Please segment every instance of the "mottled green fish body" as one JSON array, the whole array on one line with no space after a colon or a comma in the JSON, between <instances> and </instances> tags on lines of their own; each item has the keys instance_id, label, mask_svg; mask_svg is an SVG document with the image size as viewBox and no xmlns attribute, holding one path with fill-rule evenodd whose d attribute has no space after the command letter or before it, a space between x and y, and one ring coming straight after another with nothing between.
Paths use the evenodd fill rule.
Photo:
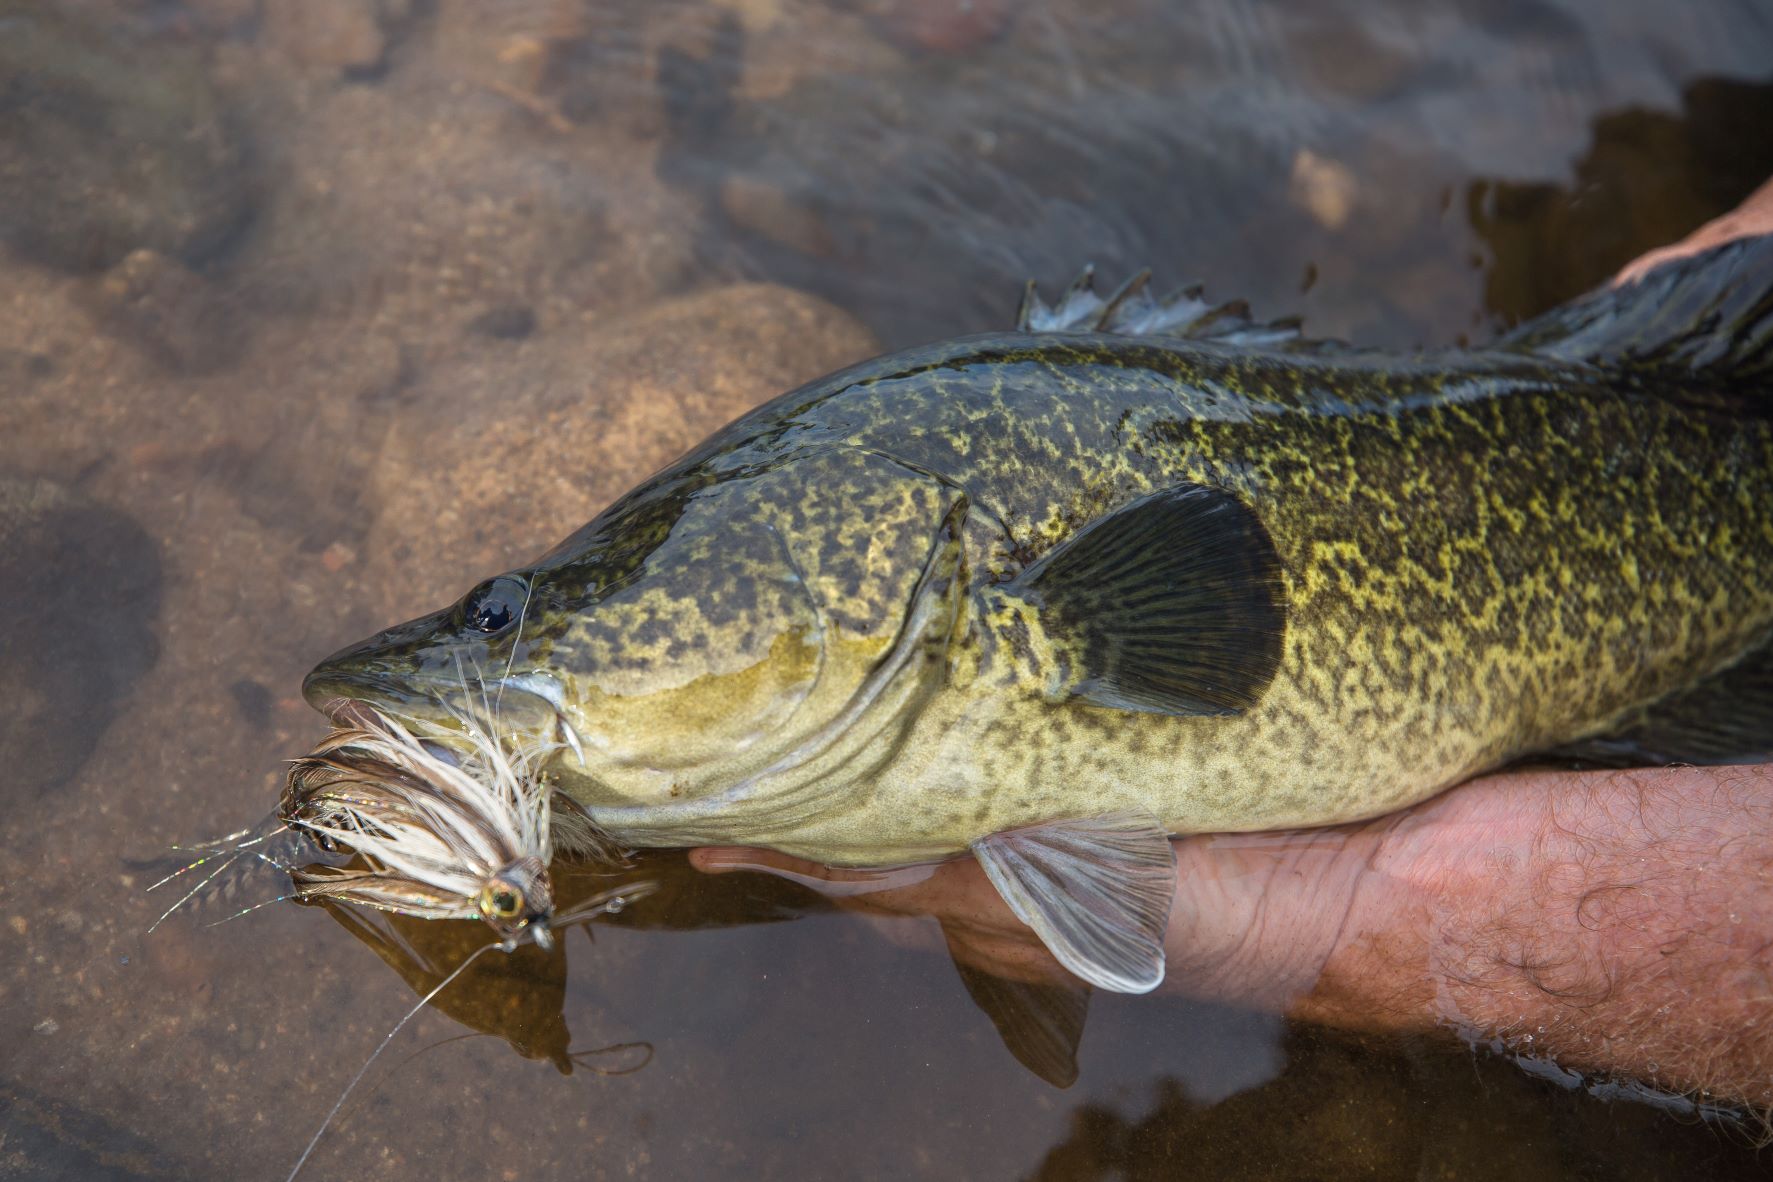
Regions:
<instances>
[{"instance_id":1,"label":"mottled green fish body","mask_svg":"<svg viewBox=\"0 0 1773 1182\"><path fill-rule=\"evenodd\" d=\"M516 725L559 736L558 785L618 839L635 845L760 844L832 864L881 866L976 851L1016 909L1085 978L1116 988L1149 988L1150 971L1064 927L1066 902L1036 880L1068 881L1080 864L1145 878L1150 897L1127 923L1149 935L1171 833L1323 825L1387 813L1508 760L1583 744L1632 758L1721 758L1773 749L1760 657L1773 626L1772 240L1758 240L1655 273L1638 288L1596 294L1482 351L1396 356L1314 345L1229 315L1163 323L1164 304L1080 296L1023 318L1030 329L893 353L812 383L748 414L626 496L534 565L479 586L456 606L344 650L310 675L310 698L365 697L423 717L427 700L464 696L462 667L497 673Z\"/></svg>"}]
</instances>

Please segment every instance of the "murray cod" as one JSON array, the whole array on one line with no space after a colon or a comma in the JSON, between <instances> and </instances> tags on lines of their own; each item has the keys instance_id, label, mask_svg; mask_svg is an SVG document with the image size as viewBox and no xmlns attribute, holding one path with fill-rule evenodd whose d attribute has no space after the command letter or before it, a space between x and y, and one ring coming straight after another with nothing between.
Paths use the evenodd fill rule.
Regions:
<instances>
[{"instance_id":1,"label":"murray cod","mask_svg":"<svg viewBox=\"0 0 1773 1182\"><path fill-rule=\"evenodd\" d=\"M1110 990L1145 991L1160 981L1173 871L1169 834L1327 825L1397 810L1485 769L1539 753L1628 761L1725 760L1773 750L1773 665L1773 236L1734 244L1567 305L1479 350L1393 355L1303 339L1294 322L1253 323L1240 303L1209 307L1194 290L1156 301L1139 279L1103 300L1084 277L1051 307L1029 290L1018 329L890 353L813 382L745 415L645 482L534 563L483 582L450 607L340 651L311 673L304 692L322 710L361 699L445 740L467 710L495 699L505 735L553 745L546 781L624 846L759 845L841 867L897 865L974 853L1013 909L1077 976Z\"/></svg>"}]
</instances>

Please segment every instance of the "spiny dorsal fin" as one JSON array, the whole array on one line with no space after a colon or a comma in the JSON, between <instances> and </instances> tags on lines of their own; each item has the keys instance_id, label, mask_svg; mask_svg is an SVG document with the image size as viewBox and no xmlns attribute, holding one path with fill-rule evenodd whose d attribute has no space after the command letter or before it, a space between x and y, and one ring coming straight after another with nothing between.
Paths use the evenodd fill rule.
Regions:
<instances>
[{"instance_id":1,"label":"spiny dorsal fin","mask_svg":"<svg viewBox=\"0 0 1773 1182\"><path fill-rule=\"evenodd\" d=\"M1088 983L1114 992L1147 993L1163 980L1165 969L1164 939L1175 888L1174 853L1167 834L1149 814L1130 811L1071 821L1059 821L991 835L974 842L971 847L994 885L1019 919L1033 930L1063 966Z\"/></svg>"},{"instance_id":2,"label":"spiny dorsal fin","mask_svg":"<svg viewBox=\"0 0 1773 1182\"><path fill-rule=\"evenodd\" d=\"M1188 483L1143 497L1092 523L1034 563L1002 589L1035 605L1043 631L1072 667L1064 691L1092 705L1155 713L1222 715L1243 712L1258 700L1278 669L1286 621L1278 554L1256 515L1228 492Z\"/></svg>"},{"instance_id":3,"label":"spiny dorsal fin","mask_svg":"<svg viewBox=\"0 0 1773 1182\"><path fill-rule=\"evenodd\" d=\"M1773 379L1773 235L1742 239L1654 268L1639 280L1603 287L1518 327L1497 341L1498 347L1562 359L1716 377Z\"/></svg>"},{"instance_id":4,"label":"spiny dorsal fin","mask_svg":"<svg viewBox=\"0 0 1773 1182\"><path fill-rule=\"evenodd\" d=\"M1238 299L1214 305L1205 300L1201 285L1188 286L1156 299L1149 292L1150 270L1140 270L1105 299L1094 291L1094 265L1086 266L1055 304L1048 306L1032 280L1026 284L1016 326L1023 332L1096 332L1127 336L1162 336L1214 341L1239 346L1308 351L1338 346L1333 342L1306 340L1298 317L1288 317L1265 323L1254 322L1247 302Z\"/></svg>"}]
</instances>

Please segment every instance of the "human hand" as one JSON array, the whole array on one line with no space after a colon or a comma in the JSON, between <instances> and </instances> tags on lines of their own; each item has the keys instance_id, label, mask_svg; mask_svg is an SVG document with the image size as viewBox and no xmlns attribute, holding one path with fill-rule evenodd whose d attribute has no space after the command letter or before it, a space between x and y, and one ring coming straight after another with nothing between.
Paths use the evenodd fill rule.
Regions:
<instances>
[{"instance_id":1,"label":"human hand","mask_svg":"<svg viewBox=\"0 0 1773 1182\"><path fill-rule=\"evenodd\" d=\"M1773 233L1773 179L1769 179L1734 210L1705 224L1677 243L1648 252L1627 265L1614 280L1615 284L1634 283L1656 267L1741 238Z\"/></svg>"},{"instance_id":2,"label":"human hand","mask_svg":"<svg viewBox=\"0 0 1773 1182\"><path fill-rule=\"evenodd\" d=\"M1003 979L1053 984L1071 979L1036 935L1015 916L974 858L967 855L944 862L889 870L833 868L772 850L743 847L704 847L689 851L690 865L708 874L757 871L797 882L831 898L839 907L879 921L884 934L902 944L939 948L945 935L948 947L958 962ZM935 919L937 927L897 922L920 918Z\"/></svg>"},{"instance_id":3,"label":"human hand","mask_svg":"<svg viewBox=\"0 0 1773 1182\"><path fill-rule=\"evenodd\" d=\"M1371 858L1378 839L1392 822L1320 830L1272 833L1200 835L1175 840L1177 889L1166 939L1167 991L1282 1010L1310 991L1348 929L1347 921L1360 887L1373 873ZM691 865L709 874L753 870L787 878L829 895L840 907L880 920L891 939L939 947L938 930L959 963L1004 979L1052 984L1072 981L1037 936L1018 920L972 856L935 864L887 871L832 868L774 851L739 847L707 847L690 852ZM934 926L894 922L920 917L937 921Z\"/></svg>"},{"instance_id":4,"label":"human hand","mask_svg":"<svg viewBox=\"0 0 1773 1182\"><path fill-rule=\"evenodd\" d=\"M1483 777L1376 821L1324 830L1187 837L1175 841L1177 889L1166 939L1165 991L1274 1011L1343 1028L1382 1031L1452 1029L1465 1038L1493 1040L1573 1069L1629 1076L1717 1098L1773 1108L1773 1021L1768 1021L1767 986L1773 971L1773 767L1677 767L1631 771L1524 770ZM879 917L926 916L937 920L961 963L1012 980L1057 983L1067 975L1002 902L974 858L891 872L834 870L770 851L717 847L692 851L691 863L702 871L764 870L835 893L838 904Z\"/></svg>"}]
</instances>

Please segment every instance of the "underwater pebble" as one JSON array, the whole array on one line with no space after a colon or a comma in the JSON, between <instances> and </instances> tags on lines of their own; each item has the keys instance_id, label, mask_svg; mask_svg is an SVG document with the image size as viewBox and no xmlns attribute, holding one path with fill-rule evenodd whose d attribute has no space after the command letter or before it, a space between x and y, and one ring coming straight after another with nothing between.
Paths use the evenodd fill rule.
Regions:
<instances>
[{"instance_id":1,"label":"underwater pebble","mask_svg":"<svg viewBox=\"0 0 1773 1182\"><path fill-rule=\"evenodd\" d=\"M1359 186L1352 172L1340 162L1317 154L1307 149L1300 149L1294 157L1290 180L1290 194L1294 202L1306 210L1326 229L1339 230L1346 224L1355 206L1359 193Z\"/></svg>"},{"instance_id":2,"label":"underwater pebble","mask_svg":"<svg viewBox=\"0 0 1773 1182\"><path fill-rule=\"evenodd\" d=\"M364 584L389 589L388 617L437 607L486 575L535 557L654 470L742 412L805 381L876 352L875 339L850 315L815 297L776 285L741 284L662 301L632 316L599 320L534 338L519 352L488 341L458 362L427 376L414 391L413 413L396 418L373 474L372 502L382 506L365 547Z\"/></svg>"},{"instance_id":3,"label":"underwater pebble","mask_svg":"<svg viewBox=\"0 0 1773 1182\"><path fill-rule=\"evenodd\" d=\"M6 80L6 102L0 105L0 234L15 251L40 263L71 271L103 270L140 247L197 263L217 251L243 223L250 211L249 186L236 133L197 56L182 47L158 43L55 6L0 4L6 35L0 38L0 77Z\"/></svg>"},{"instance_id":4,"label":"underwater pebble","mask_svg":"<svg viewBox=\"0 0 1773 1182\"><path fill-rule=\"evenodd\" d=\"M365 71L380 65L387 47L376 4L369 0L264 0L263 13L264 35L269 46L303 65L342 71Z\"/></svg>"},{"instance_id":5,"label":"underwater pebble","mask_svg":"<svg viewBox=\"0 0 1773 1182\"><path fill-rule=\"evenodd\" d=\"M142 349L171 370L183 373L210 369L224 361L237 335L229 329L233 321L224 303L212 294L206 282L179 262L151 249L133 250L88 291L83 302L98 324Z\"/></svg>"},{"instance_id":6,"label":"underwater pebble","mask_svg":"<svg viewBox=\"0 0 1773 1182\"><path fill-rule=\"evenodd\" d=\"M1008 0L880 0L873 6L883 26L893 39L912 48L929 52L956 55L972 52L995 40L1004 33L1015 13L1015 6Z\"/></svg>"},{"instance_id":7,"label":"underwater pebble","mask_svg":"<svg viewBox=\"0 0 1773 1182\"><path fill-rule=\"evenodd\" d=\"M517 340L526 338L534 332L536 325L535 313L529 306L520 304L504 304L489 309L472 320L468 327L471 332L501 340Z\"/></svg>"},{"instance_id":8,"label":"underwater pebble","mask_svg":"<svg viewBox=\"0 0 1773 1182\"><path fill-rule=\"evenodd\" d=\"M333 542L322 551L320 560L323 567L330 572L337 573L353 563L358 555L352 547L341 542Z\"/></svg>"}]
</instances>

